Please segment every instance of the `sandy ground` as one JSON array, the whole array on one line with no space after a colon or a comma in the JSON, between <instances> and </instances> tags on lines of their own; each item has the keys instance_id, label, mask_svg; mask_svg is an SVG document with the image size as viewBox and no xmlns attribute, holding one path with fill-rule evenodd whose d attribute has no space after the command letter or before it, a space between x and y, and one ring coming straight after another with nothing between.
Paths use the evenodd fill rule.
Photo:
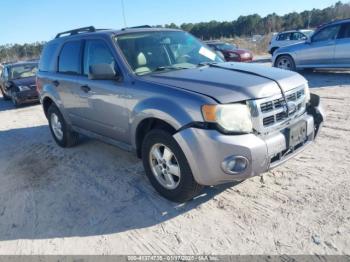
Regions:
<instances>
[{"instance_id":1,"label":"sandy ground","mask_svg":"<svg viewBox=\"0 0 350 262\"><path fill-rule=\"evenodd\" d=\"M238 184L207 188L199 198L183 205L178 205L165 200L156 193L147 181L140 161L130 154L112 146L84 138L78 147L65 150L56 146L48 130L47 122L39 105L30 106L16 109L8 102L0 101L0 254L240 254L350 254L350 73L305 73L314 92L321 95L328 117L318 141L296 158L271 172Z\"/></svg>"}]
</instances>

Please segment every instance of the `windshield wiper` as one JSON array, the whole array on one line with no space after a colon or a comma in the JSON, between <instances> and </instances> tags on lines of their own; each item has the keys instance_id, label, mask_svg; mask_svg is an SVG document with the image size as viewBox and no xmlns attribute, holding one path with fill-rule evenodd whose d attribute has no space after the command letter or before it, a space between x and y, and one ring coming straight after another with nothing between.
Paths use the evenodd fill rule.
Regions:
<instances>
[{"instance_id":1,"label":"windshield wiper","mask_svg":"<svg viewBox=\"0 0 350 262\"><path fill-rule=\"evenodd\" d=\"M210 66L218 64L218 62L202 62L198 64L197 67L208 66Z\"/></svg>"},{"instance_id":2,"label":"windshield wiper","mask_svg":"<svg viewBox=\"0 0 350 262\"><path fill-rule=\"evenodd\" d=\"M157 67L154 71L153 69L153 72L158 72L168 70L176 70L189 69L189 67L173 66L159 66L161 67Z\"/></svg>"}]
</instances>

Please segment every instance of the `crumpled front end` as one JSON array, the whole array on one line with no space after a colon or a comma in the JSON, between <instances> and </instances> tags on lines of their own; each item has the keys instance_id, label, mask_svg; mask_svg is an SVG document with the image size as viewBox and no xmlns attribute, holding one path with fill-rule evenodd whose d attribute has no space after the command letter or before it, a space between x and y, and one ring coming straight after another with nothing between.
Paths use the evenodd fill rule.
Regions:
<instances>
[{"instance_id":1,"label":"crumpled front end","mask_svg":"<svg viewBox=\"0 0 350 262\"><path fill-rule=\"evenodd\" d=\"M192 171L195 178L198 183L204 185L215 185L235 181L240 181L258 175L278 166L302 151L314 141L319 132L325 117L321 106L319 97L312 94L310 102L305 105L305 109L300 108L301 112L295 112L296 116L285 119L272 129L265 133L256 133L241 135L226 135L214 130L195 128L193 127L185 129L175 134L174 137L186 155Z\"/></svg>"}]
</instances>

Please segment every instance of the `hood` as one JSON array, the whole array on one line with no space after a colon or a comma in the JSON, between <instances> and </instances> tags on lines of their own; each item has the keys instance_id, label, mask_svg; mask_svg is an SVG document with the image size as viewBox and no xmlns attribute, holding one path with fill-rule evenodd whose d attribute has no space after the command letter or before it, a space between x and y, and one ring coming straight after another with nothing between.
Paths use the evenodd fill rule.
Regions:
<instances>
[{"instance_id":1,"label":"hood","mask_svg":"<svg viewBox=\"0 0 350 262\"><path fill-rule=\"evenodd\" d=\"M279 53L288 52L292 52L301 50L309 47L309 45L305 42L307 41L303 41L303 42L293 44L277 49L276 54Z\"/></svg>"},{"instance_id":2,"label":"hood","mask_svg":"<svg viewBox=\"0 0 350 262\"><path fill-rule=\"evenodd\" d=\"M155 83L184 89L205 95L210 97L221 103L229 103L253 99L262 98L282 93L281 92L276 82L267 78L275 79L281 85L284 91L290 90L306 83L306 80L300 75L294 72L278 69L256 64L240 63L230 63L222 63L214 65L219 67L204 66L198 68L164 72L157 74L152 74L141 77L146 81ZM257 76L252 74L258 74L263 76ZM234 71L235 69L240 71L240 72ZM247 74L241 71L247 71Z\"/></svg>"},{"instance_id":3,"label":"hood","mask_svg":"<svg viewBox=\"0 0 350 262\"><path fill-rule=\"evenodd\" d=\"M36 85L36 81L35 77L28 77L24 78L17 79L9 80L17 86L31 86Z\"/></svg>"}]
</instances>

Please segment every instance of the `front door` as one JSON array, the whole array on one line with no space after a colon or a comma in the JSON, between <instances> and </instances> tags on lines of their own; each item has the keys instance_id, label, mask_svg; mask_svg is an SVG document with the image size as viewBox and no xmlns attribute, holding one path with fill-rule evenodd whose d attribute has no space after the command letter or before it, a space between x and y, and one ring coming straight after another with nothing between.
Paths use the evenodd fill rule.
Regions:
<instances>
[{"instance_id":1,"label":"front door","mask_svg":"<svg viewBox=\"0 0 350 262\"><path fill-rule=\"evenodd\" d=\"M339 67L349 67L350 65L350 23L344 23L338 36L336 42L334 63Z\"/></svg>"},{"instance_id":2,"label":"front door","mask_svg":"<svg viewBox=\"0 0 350 262\"><path fill-rule=\"evenodd\" d=\"M85 105L82 112L84 118L85 124L84 128L95 133L114 139L125 142L128 142L129 132L128 112L125 106L125 101L126 85L123 81L111 80L92 80L88 79L89 69L91 65L98 64L112 64L116 70L118 70L115 59L108 44L102 39L85 40L85 45L83 59L83 76L80 78L79 83L80 88L77 90L77 94L81 103Z\"/></svg>"},{"instance_id":3,"label":"front door","mask_svg":"<svg viewBox=\"0 0 350 262\"><path fill-rule=\"evenodd\" d=\"M334 61L335 47L335 40L338 34L340 27L339 25L332 26L326 27L315 33L315 35L311 38L311 42L305 44L305 48L297 52L297 57L300 66L323 66L332 65Z\"/></svg>"}]
</instances>

